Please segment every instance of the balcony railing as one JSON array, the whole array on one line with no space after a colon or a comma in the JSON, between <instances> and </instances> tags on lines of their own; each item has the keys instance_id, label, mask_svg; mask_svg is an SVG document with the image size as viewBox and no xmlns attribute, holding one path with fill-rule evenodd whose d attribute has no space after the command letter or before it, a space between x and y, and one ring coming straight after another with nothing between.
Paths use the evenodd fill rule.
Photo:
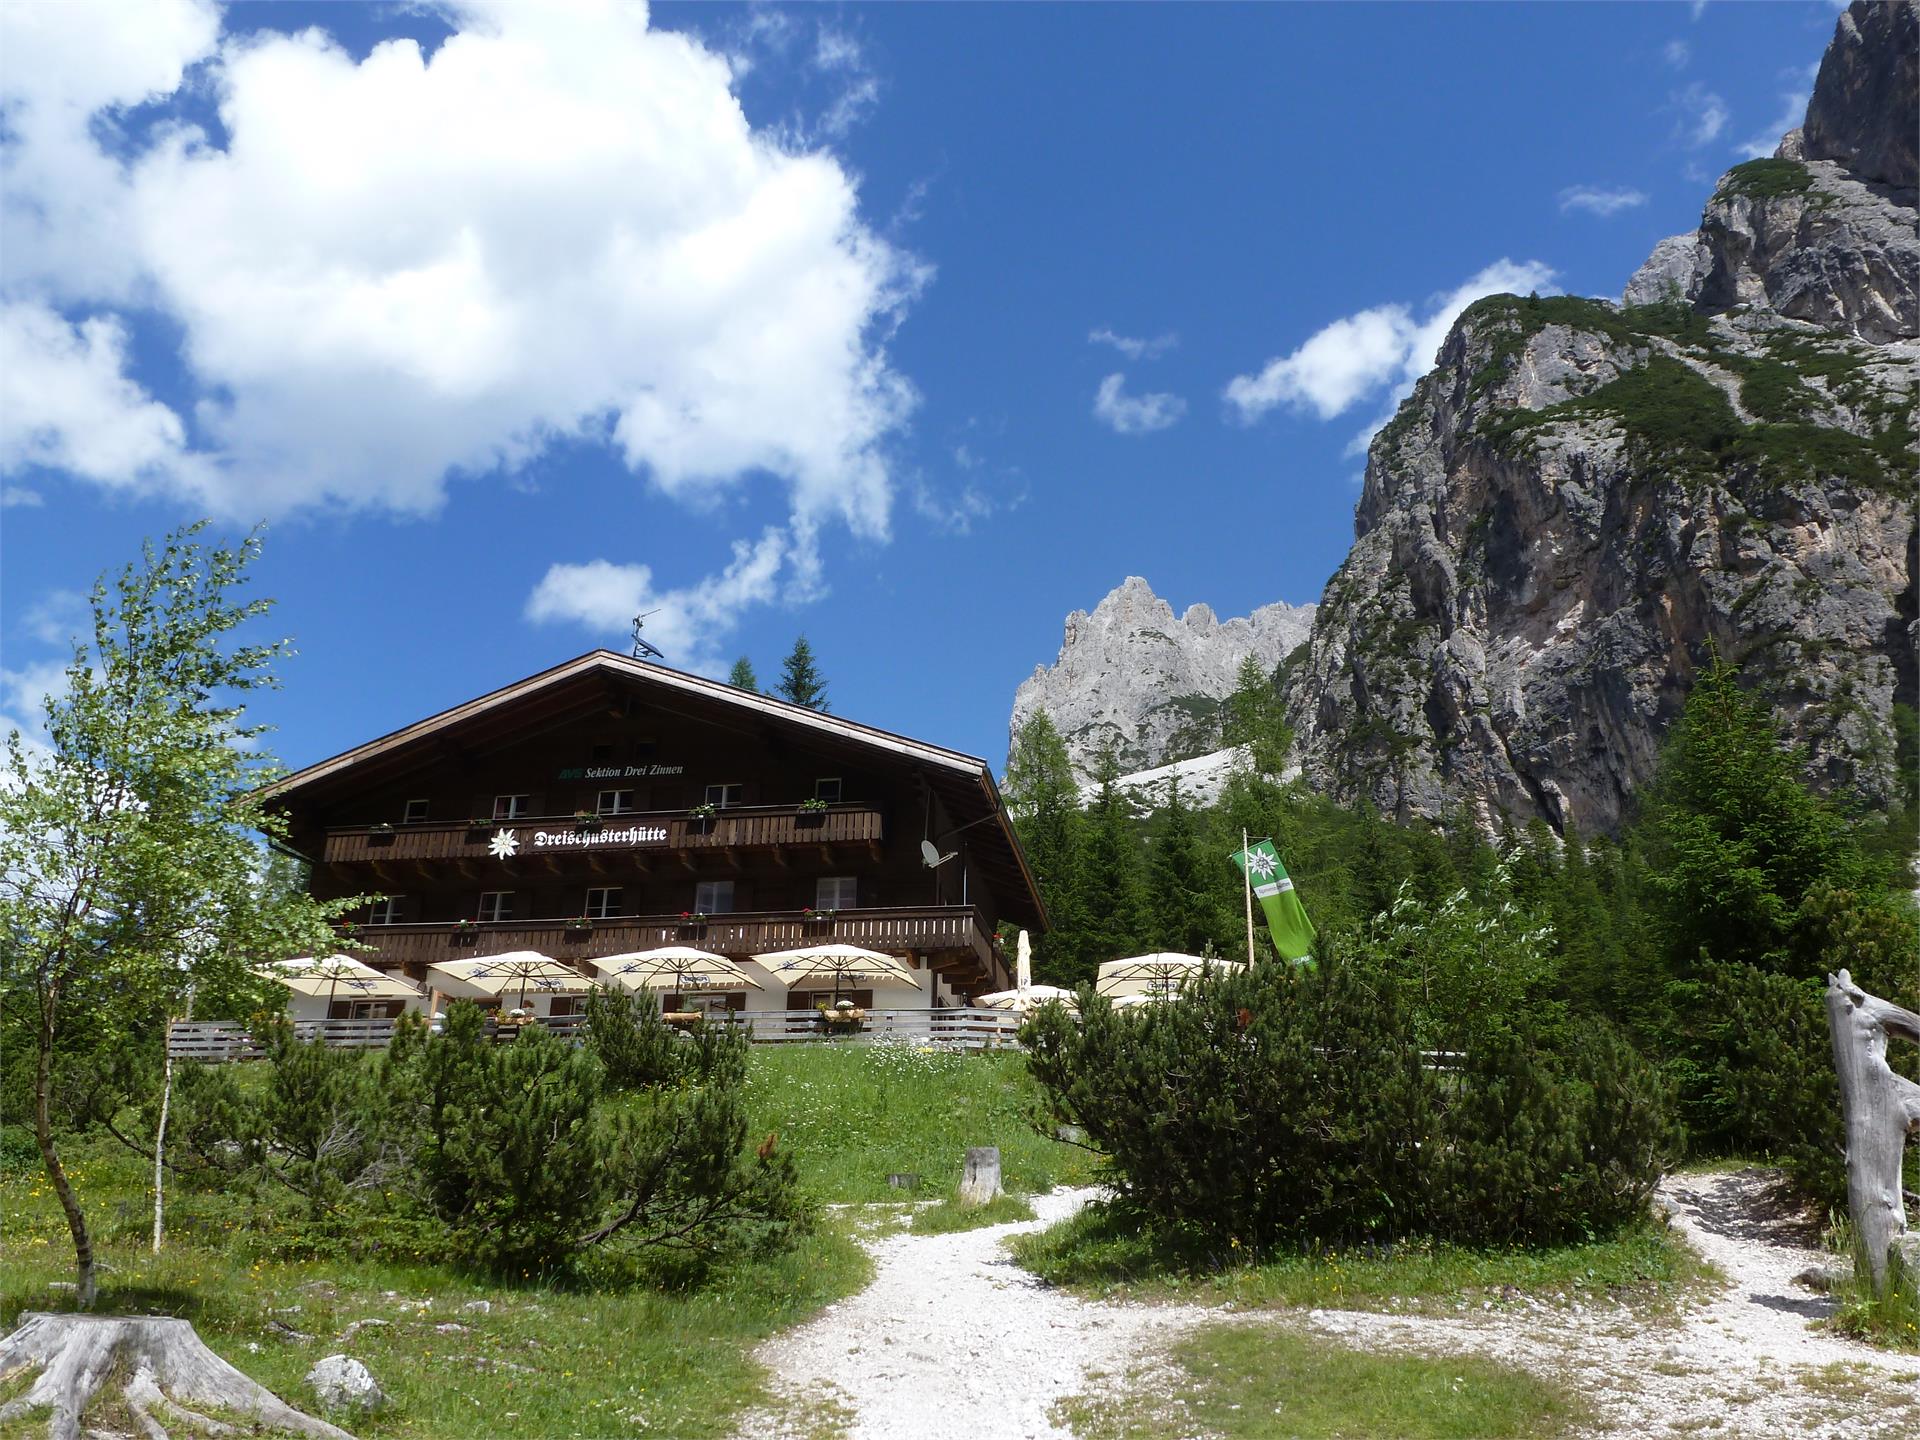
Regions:
<instances>
[{"instance_id":1,"label":"balcony railing","mask_svg":"<svg viewBox=\"0 0 1920 1440\"><path fill-rule=\"evenodd\" d=\"M491 859L497 833L513 833L517 855L572 856L640 854L663 851L749 849L796 845L878 844L885 838L882 811L866 805L835 805L813 812L785 806L727 807L706 818L683 810L608 814L583 823L573 815L517 818L474 825L466 821L346 827L327 830L322 855L325 863L369 863ZM634 830L662 832L658 839L602 845L594 841L596 836L618 836ZM564 837L565 842L535 847L536 835Z\"/></svg>"},{"instance_id":2,"label":"balcony railing","mask_svg":"<svg viewBox=\"0 0 1920 1440\"><path fill-rule=\"evenodd\" d=\"M375 965L420 964L531 949L568 961L684 943L735 957L787 949L813 942L834 940L890 953L913 951L937 957L965 956L994 989L1008 982L1005 962L995 951L976 908L964 905L849 909L810 916L801 911L735 912L698 919L677 915L630 916L591 920L589 929L565 918L517 921L413 923L354 926L350 938L373 948L364 958Z\"/></svg>"},{"instance_id":3,"label":"balcony railing","mask_svg":"<svg viewBox=\"0 0 1920 1440\"><path fill-rule=\"evenodd\" d=\"M815 1011L746 1011L710 1016L705 1023L749 1026L754 1043L855 1042L887 1041L926 1044L961 1050L1017 1048L1021 1017L1008 1011L977 1008L867 1010L857 1026L824 1025ZM233 1021L175 1022L169 1028L168 1051L175 1058L215 1063L263 1058L267 1050L247 1028ZM321 1041L331 1048L383 1048L390 1040L396 1023L391 1020L332 1020L295 1022L293 1029L300 1038ZM576 1035L581 1017L565 1015L535 1022L567 1038ZM489 1032L504 1040L509 1035L489 1022Z\"/></svg>"}]
</instances>

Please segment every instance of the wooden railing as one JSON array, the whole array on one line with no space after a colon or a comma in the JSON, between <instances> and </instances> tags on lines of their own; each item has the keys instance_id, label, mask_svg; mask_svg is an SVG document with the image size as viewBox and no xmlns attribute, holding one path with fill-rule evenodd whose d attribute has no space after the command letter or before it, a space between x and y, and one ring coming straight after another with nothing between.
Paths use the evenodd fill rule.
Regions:
<instances>
[{"instance_id":1,"label":"wooden railing","mask_svg":"<svg viewBox=\"0 0 1920 1440\"><path fill-rule=\"evenodd\" d=\"M1021 1017L1007 1011L977 1008L866 1010L856 1028L826 1024L816 1010L756 1010L710 1015L703 1023L749 1026L752 1041L765 1044L834 1041L914 1043L966 1050L1016 1048ZM225 1021L173 1022L168 1033L168 1051L174 1058L214 1063L264 1058L265 1048L243 1025ZM294 1034L304 1039L320 1038L330 1048L367 1049L388 1045L396 1024L392 1019L294 1022ZM576 1039L582 1016L561 1016L535 1022L564 1037ZM490 1033L507 1038L490 1024Z\"/></svg>"},{"instance_id":2,"label":"wooden railing","mask_svg":"<svg viewBox=\"0 0 1920 1440\"><path fill-rule=\"evenodd\" d=\"M372 947L362 958L376 965L421 964L529 949L571 961L683 943L737 957L831 940L891 953L916 952L927 955L965 953L994 988L1005 988L1006 968L971 905L846 909L829 918L796 911L733 912L698 921L675 915L631 916L592 921L590 930L569 928L575 923L563 918L462 924L454 922L359 925L351 930L352 941Z\"/></svg>"},{"instance_id":3,"label":"wooden railing","mask_svg":"<svg viewBox=\"0 0 1920 1440\"><path fill-rule=\"evenodd\" d=\"M326 833L322 857L328 864L490 859L489 845L496 831L511 830L523 838L536 831L588 836L639 827L665 830L664 840L632 847L630 853L714 849L749 849L796 845L878 844L884 840L883 814L875 807L839 804L812 813L787 806L728 807L705 819L682 810L609 814L584 827L574 816L522 817L476 826L464 821L333 828ZM540 852L558 857L624 852L582 845Z\"/></svg>"}]
</instances>

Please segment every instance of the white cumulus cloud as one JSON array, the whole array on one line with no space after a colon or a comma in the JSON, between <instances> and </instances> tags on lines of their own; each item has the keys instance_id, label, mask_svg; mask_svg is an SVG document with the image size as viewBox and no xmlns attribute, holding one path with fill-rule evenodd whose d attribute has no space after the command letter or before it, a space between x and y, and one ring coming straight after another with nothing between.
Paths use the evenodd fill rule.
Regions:
<instances>
[{"instance_id":1,"label":"white cumulus cloud","mask_svg":"<svg viewBox=\"0 0 1920 1440\"><path fill-rule=\"evenodd\" d=\"M1663 58L1668 65L1676 69L1684 68L1691 60L1691 48L1687 41L1680 39L1668 41L1663 50Z\"/></svg>"},{"instance_id":2,"label":"white cumulus cloud","mask_svg":"<svg viewBox=\"0 0 1920 1440\"><path fill-rule=\"evenodd\" d=\"M1259 372L1237 376L1227 385L1224 396L1241 421L1250 423L1278 407L1311 412L1324 421L1388 390L1395 404L1432 365L1442 342L1461 312L1475 300L1490 294L1552 291L1555 271L1541 262L1500 259L1451 290L1429 298L1421 314L1405 302L1371 307L1330 323L1286 355L1269 360Z\"/></svg>"},{"instance_id":3,"label":"white cumulus cloud","mask_svg":"<svg viewBox=\"0 0 1920 1440\"><path fill-rule=\"evenodd\" d=\"M125 375L126 331L116 316L96 315L74 326L45 303L0 301L0 474L36 467L62 470L111 487L173 486L193 490L203 486L207 473L188 451L184 425L175 411L154 400Z\"/></svg>"},{"instance_id":4,"label":"white cumulus cloud","mask_svg":"<svg viewBox=\"0 0 1920 1440\"><path fill-rule=\"evenodd\" d=\"M1584 211L1603 218L1647 204L1649 197L1645 192L1627 187L1612 187L1577 185L1564 188L1558 196L1558 207L1562 214Z\"/></svg>"},{"instance_id":5,"label":"white cumulus cloud","mask_svg":"<svg viewBox=\"0 0 1920 1440\"><path fill-rule=\"evenodd\" d=\"M606 0L449 6L456 29L428 58L412 40L385 41L358 61L319 29L219 38L214 11L186 0L148 0L140 6L0 6L8 123L4 151L9 298L27 307L12 339L40 345L74 396L69 412L41 415L7 453L109 485L185 492L216 513L248 517L308 506L428 513L443 501L447 477L521 466L559 436L605 444L660 491L702 503L753 475L776 478L801 529L836 518L867 537L886 536L894 486L884 451L917 399L885 351L888 333L928 272L862 221L854 177L830 152L790 147L750 126L732 91L728 61L687 36L649 29L645 8ZM138 301L178 325L198 408L176 417L127 381L112 307ZM131 104L172 95L187 76L216 96L224 138L175 124L110 157L101 142ZM120 401L106 442L85 434L86 396ZM47 324L48 300L76 324L62 340Z\"/></svg>"},{"instance_id":6,"label":"white cumulus cloud","mask_svg":"<svg viewBox=\"0 0 1920 1440\"><path fill-rule=\"evenodd\" d=\"M1125 392L1125 375L1117 372L1105 377L1098 388L1093 406L1093 414L1117 433L1125 435L1149 433L1167 428L1178 422L1187 409L1184 399L1169 393L1150 393L1130 397Z\"/></svg>"},{"instance_id":7,"label":"white cumulus cloud","mask_svg":"<svg viewBox=\"0 0 1920 1440\"><path fill-rule=\"evenodd\" d=\"M745 610L783 598L782 571L790 568L802 585L813 578L807 557L793 554L794 545L783 531L773 527L755 541L735 541L732 561L722 572L685 587L659 589L649 564L617 563L605 559L552 565L529 597L524 614L533 622L570 622L601 633L626 633L635 615L658 609L645 622L644 636L662 649L673 667L717 674L721 665L717 646L737 625Z\"/></svg>"}]
</instances>

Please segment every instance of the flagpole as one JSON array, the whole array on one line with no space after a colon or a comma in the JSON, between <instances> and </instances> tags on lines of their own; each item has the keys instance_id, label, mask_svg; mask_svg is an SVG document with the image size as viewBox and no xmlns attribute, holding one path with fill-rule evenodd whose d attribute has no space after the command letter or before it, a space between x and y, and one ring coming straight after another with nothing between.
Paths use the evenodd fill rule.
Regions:
<instances>
[{"instance_id":1,"label":"flagpole","mask_svg":"<svg viewBox=\"0 0 1920 1440\"><path fill-rule=\"evenodd\" d=\"M1249 841L1247 832L1243 826L1243 839L1242 860L1245 907L1248 963L1250 969L1255 964L1252 910L1251 869L1249 862Z\"/></svg>"}]
</instances>

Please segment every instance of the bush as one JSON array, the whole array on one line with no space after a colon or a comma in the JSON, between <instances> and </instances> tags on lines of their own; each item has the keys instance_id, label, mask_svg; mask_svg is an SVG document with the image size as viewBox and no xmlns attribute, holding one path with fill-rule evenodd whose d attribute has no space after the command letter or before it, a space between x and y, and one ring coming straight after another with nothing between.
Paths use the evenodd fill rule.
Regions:
<instances>
[{"instance_id":1,"label":"bush","mask_svg":"<svg viewBox=\"0 0 1920 1440\"><path fill-rule=\"evenodd\" d=\"M1029 1020L1022 1033L1056 1119L1080 1125L1107 1156L1119 1202L1202 1246L1347 1244L1425 1235L1497 1243L1538 1243L1615 1228L1643 1211L1672 1139L1665 1097L1654 1072L1619 1038L1606 1031L1567 1054L1547 1053L1520 1032L1489 1028L1458 1071L1428 1068L1400 980L1364 952L1329 949L1318 970L1270 965L1199 982L1180 1003L1122 1011L1084 992L1080 1029L1050 1006Z\"/></svg>"},{"instance_id":2,"label":"bush","mask_svg":"<svg viewBox=\"0 0 1920 1440\"><path fill-rule=\"evenodd\" d=\"M637 1090L677 1080L684 1069L684 1057L680 1054L681 1036L661 1020L658 1002L653 995L603 987L589 992L582 1031L587 1049L601 1062L606 1087L612 1091Z\"/></svg>"},{"instance_id":3,"label":"bush","mask_svg":"<svg viewBox=\"0 0 1920 1440\"><path fill-rule=\"evenodd\" d=\"M289 1189L306 1197L318 1224L295 1231L303 1245L331 1245L350 1232L368 1246L389 1239L415 1251L509 1274L549 1273L572 1267L594 1252L669 1251L698 1260L777 1245L806 1220L790 1160L771 1140L749 1147L744 1099L747 1037L721 1026L677 1046L666 1065L672 1075L629 1096L610 1097L601 1060L533 1025L506 1044L487 1036L479 1009L463 1001L450 1008L440 1035L415 1022L399 1026L387 1054L374 1058L275 1035L263 1084L243 1084L232 1067L183 1067L176 1076L173 1153L182 1172L266 1194ZM604 1032L603 1039L622 1055L652 1054L647 1042L624 1049ZM665 1028L644 1005L639 1028Z\"/></svg>"}]
</instances>

